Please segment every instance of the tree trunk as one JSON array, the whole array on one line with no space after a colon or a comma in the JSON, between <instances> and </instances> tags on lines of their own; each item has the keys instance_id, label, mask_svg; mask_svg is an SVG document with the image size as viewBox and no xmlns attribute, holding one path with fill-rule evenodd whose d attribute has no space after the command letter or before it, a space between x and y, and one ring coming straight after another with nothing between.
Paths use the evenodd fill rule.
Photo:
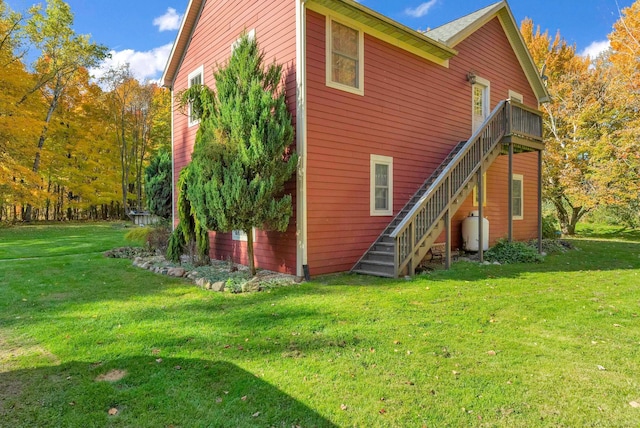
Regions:
<instances>
[{"instance_id":1,"label":"tree trunk","mask_svg":"<svg viewBox=\"0 0 640 428\"><path fill-rule=\"evenodd\" d=\"M251 227L249 230L245 231L246 232L247 240L247 250L248 254L249 264L250 271L252 276L256 276L256 270L254 258L253 235L253 231Z\"/></svg>"},{"instance_id":2,"label":"tree trunk","mask_svg":"<svg viewBox=\"0 0 640 428\"><path fill-rule=\"evenodd\" d=\"M59 98L62 92L61 80L59 77L54 89L53 96L49 105L44 125L39 138L33 168L33 172L38 172L40 165L40 158L42 149L47 136L48 128L52 118L53 113L57 107Z\"/></svg>"}]
</instances>

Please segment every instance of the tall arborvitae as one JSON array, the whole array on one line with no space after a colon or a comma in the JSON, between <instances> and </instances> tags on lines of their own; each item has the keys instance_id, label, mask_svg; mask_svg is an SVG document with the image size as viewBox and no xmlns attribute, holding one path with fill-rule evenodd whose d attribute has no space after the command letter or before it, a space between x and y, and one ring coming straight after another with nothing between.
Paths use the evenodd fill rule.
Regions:
<instances>
[{"instance_id":1,"label":"tall arborvitae","mask_svg":"<svg viewBox=\"0 0 640 428\"><path fill-rule=\"evenodd\" d=\"M201 117L200 127L196 139L191 168L192 175L188 189L188 195L197 218L201 219L210 229L226 232L239 230L246 231L250 270L255 275L252 228L282 231L286 230L292 211L291 195L283 195L285 182L291 178L297 166L297 155L289 153L293 138L293 128L282 88L282 66L274 63L264 67L264 53L260 52L257 42L243 35L226 65L219 68L214 74L216 85L216 91L203 87L192 87L183 94L183 104L192 103L192 110Z\"/></svg>"},{"instance_id":2,"label":"tall arborvitae","mask_svg":"<svg viewBox=\"0 0 640 428\"><path fill-rule=\"evenodd\" d=\"M171 181L172 177L171 170L172 166L171 157L169 153L165 151L159 151L151 160L149 165L145 171L145 190L147 201L147 207L151 213L167 220L171 215L172 202L171 199L172 185Z\"/></svg>"}]
</instances>

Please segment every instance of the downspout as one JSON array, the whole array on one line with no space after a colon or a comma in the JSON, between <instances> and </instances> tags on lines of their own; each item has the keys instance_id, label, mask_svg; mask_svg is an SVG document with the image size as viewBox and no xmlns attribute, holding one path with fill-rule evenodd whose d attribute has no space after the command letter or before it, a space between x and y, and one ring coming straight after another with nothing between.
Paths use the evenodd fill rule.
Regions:
<instances>
[{"instance_id":1,"label":"downspout","mask_svg":"<svg viewBox=\"0 0 640 428\"><path fill-rule=\"evenodd\" d=\"M306 174L307 162L307 142L306 87L306 0L296 0L296 150L299 157L297 174L296 191L296 232L297 242L296 275L309 280L307 237L307 178Z\"/></svg>"},{"instance_id":2,"label":"downspout","mask_svg":"<svg viewBox=\"0 0 640 428\"><path fill-rule=\"evenodd\" d=\"M173 84L170 88L171 104L171 163L172 167L171 176L171 203L172 221L171 226L173 231L176 225L175 223L176 219L175 206L175 180L174 143L174 112L175 114L174 105L174 95Z\"/></svg>"}]
</instances>

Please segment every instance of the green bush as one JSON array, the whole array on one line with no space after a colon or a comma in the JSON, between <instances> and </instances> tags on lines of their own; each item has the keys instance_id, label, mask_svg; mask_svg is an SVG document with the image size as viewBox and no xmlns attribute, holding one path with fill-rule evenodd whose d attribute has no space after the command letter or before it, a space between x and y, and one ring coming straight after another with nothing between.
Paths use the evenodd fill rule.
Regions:
<instances>
[{"instance_id":1,"label":"green bush","mask_svg":"<svg viewBox=\"0 0 640 428\"><path fill-rule=\"evenodd\" d=\"M138 243L142 245L147 243L148 236L152 229L153 228L147 227L135 227L125 234L125 239L129 241Z\"/></svg>"},{"instance_id":2,"label":"green bush","mask_svg":"<svg viewBox=\"0 0 640 428\"><path fill-rule=\"evenodd\" d=\"M502 264L519 263L525 263L542 262L543 258L537 251L537 249L524 242L516 242L518 241L509 242L505 239L503 239L485 253L485 260L492 262L498 262Z\"/></svg>"},{"instance_id":3,"label":"green bush","mask_svg":"<svg viewBox=\"0 0 640 428\"><path fill-rule=\"evenodd\" d=\"M163 254L167 252L169 237L171 234L171 230L165 225L159 225L152 228L149 232L146 239L146 245L150 250L157 251Z\"/></svg>"},{"instance_id":4,"label":"green bush","mask_svg":"<svg viewBox=\"0 0 640 428\"><path fill-rule=\"evenodd\" d=\"M547 254L560 253L566 252L568 250L575 249L569 241L557 239L543 239L542 244L542 251ZM529 242L530 247L537 249L537 240L533 240Z\"/></svg>"},{"instance_id":5,"label":"green bush","mask_svg":"<svg viewBox=\"0 0 640 428\"><path fill-rule=\"evenodd\" d=\"M554 214L549 214L542 217L542 235L544 239L554 239L558 237L560 228L558 222Z\"/></svg>"},{"instance_id":6,"label":"green bush","mask_svg":"<svg viewBox=\"0 0 640 428\"><path fill-rule=\"evenodd\" d=\"M180 263L181 255L183 254L186 243L185 237L182 228L178 227L172 232L169 238L167 251L166 256L167 259L175 263Z\"/></svg>"},{"instance_id":7,"label":"green bush","mask_svg":"<svg viewBox=\"0 0 640 428\"><path fill-rule=\"evenodd\" d=\"M637 228L640 224L640 202L635 202L627 205L615 205L601 206L589 213L586 219L588 222L624 226L628 228Z\"/></svg>"},{"instance_id":8,"label":"green bush","mask_svg":"<svg viewBox=\"0 0 640 428\"><path fill-rule=\"evenodd\" d=\"M172 176L172 166L170 153L163 151L159 151L151 160L149 165L145 171L145 192L147 199L147 205L150 212L167 220L171 216L172 200L171 202L172 192L171 180Z\"/></svg>"}]
</instances>

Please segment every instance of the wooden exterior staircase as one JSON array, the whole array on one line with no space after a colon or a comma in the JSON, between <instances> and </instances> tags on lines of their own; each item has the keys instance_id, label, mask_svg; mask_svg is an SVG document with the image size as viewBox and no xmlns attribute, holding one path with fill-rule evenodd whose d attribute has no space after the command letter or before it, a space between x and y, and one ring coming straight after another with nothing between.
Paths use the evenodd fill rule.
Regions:
<instances>
[{"instance_id":1,"label":"wooden exterior staircase","mask_svg":"<svg viewBox=\"0 0 640 428\"><path fill-rule=\"evenodd\" d=\"M351 272L386 277L398 277L402 275L413 275L417 267L441 233L448 226L451 217L465 200L481 175L503 151L505 144L517 144L523 149L542 150L542 118L540 112L510 100L505 100L499 103L482 125L471 137L468 141L459 143L441 164L423 184L354 266Z\"/></svg>"}]
</instances>

